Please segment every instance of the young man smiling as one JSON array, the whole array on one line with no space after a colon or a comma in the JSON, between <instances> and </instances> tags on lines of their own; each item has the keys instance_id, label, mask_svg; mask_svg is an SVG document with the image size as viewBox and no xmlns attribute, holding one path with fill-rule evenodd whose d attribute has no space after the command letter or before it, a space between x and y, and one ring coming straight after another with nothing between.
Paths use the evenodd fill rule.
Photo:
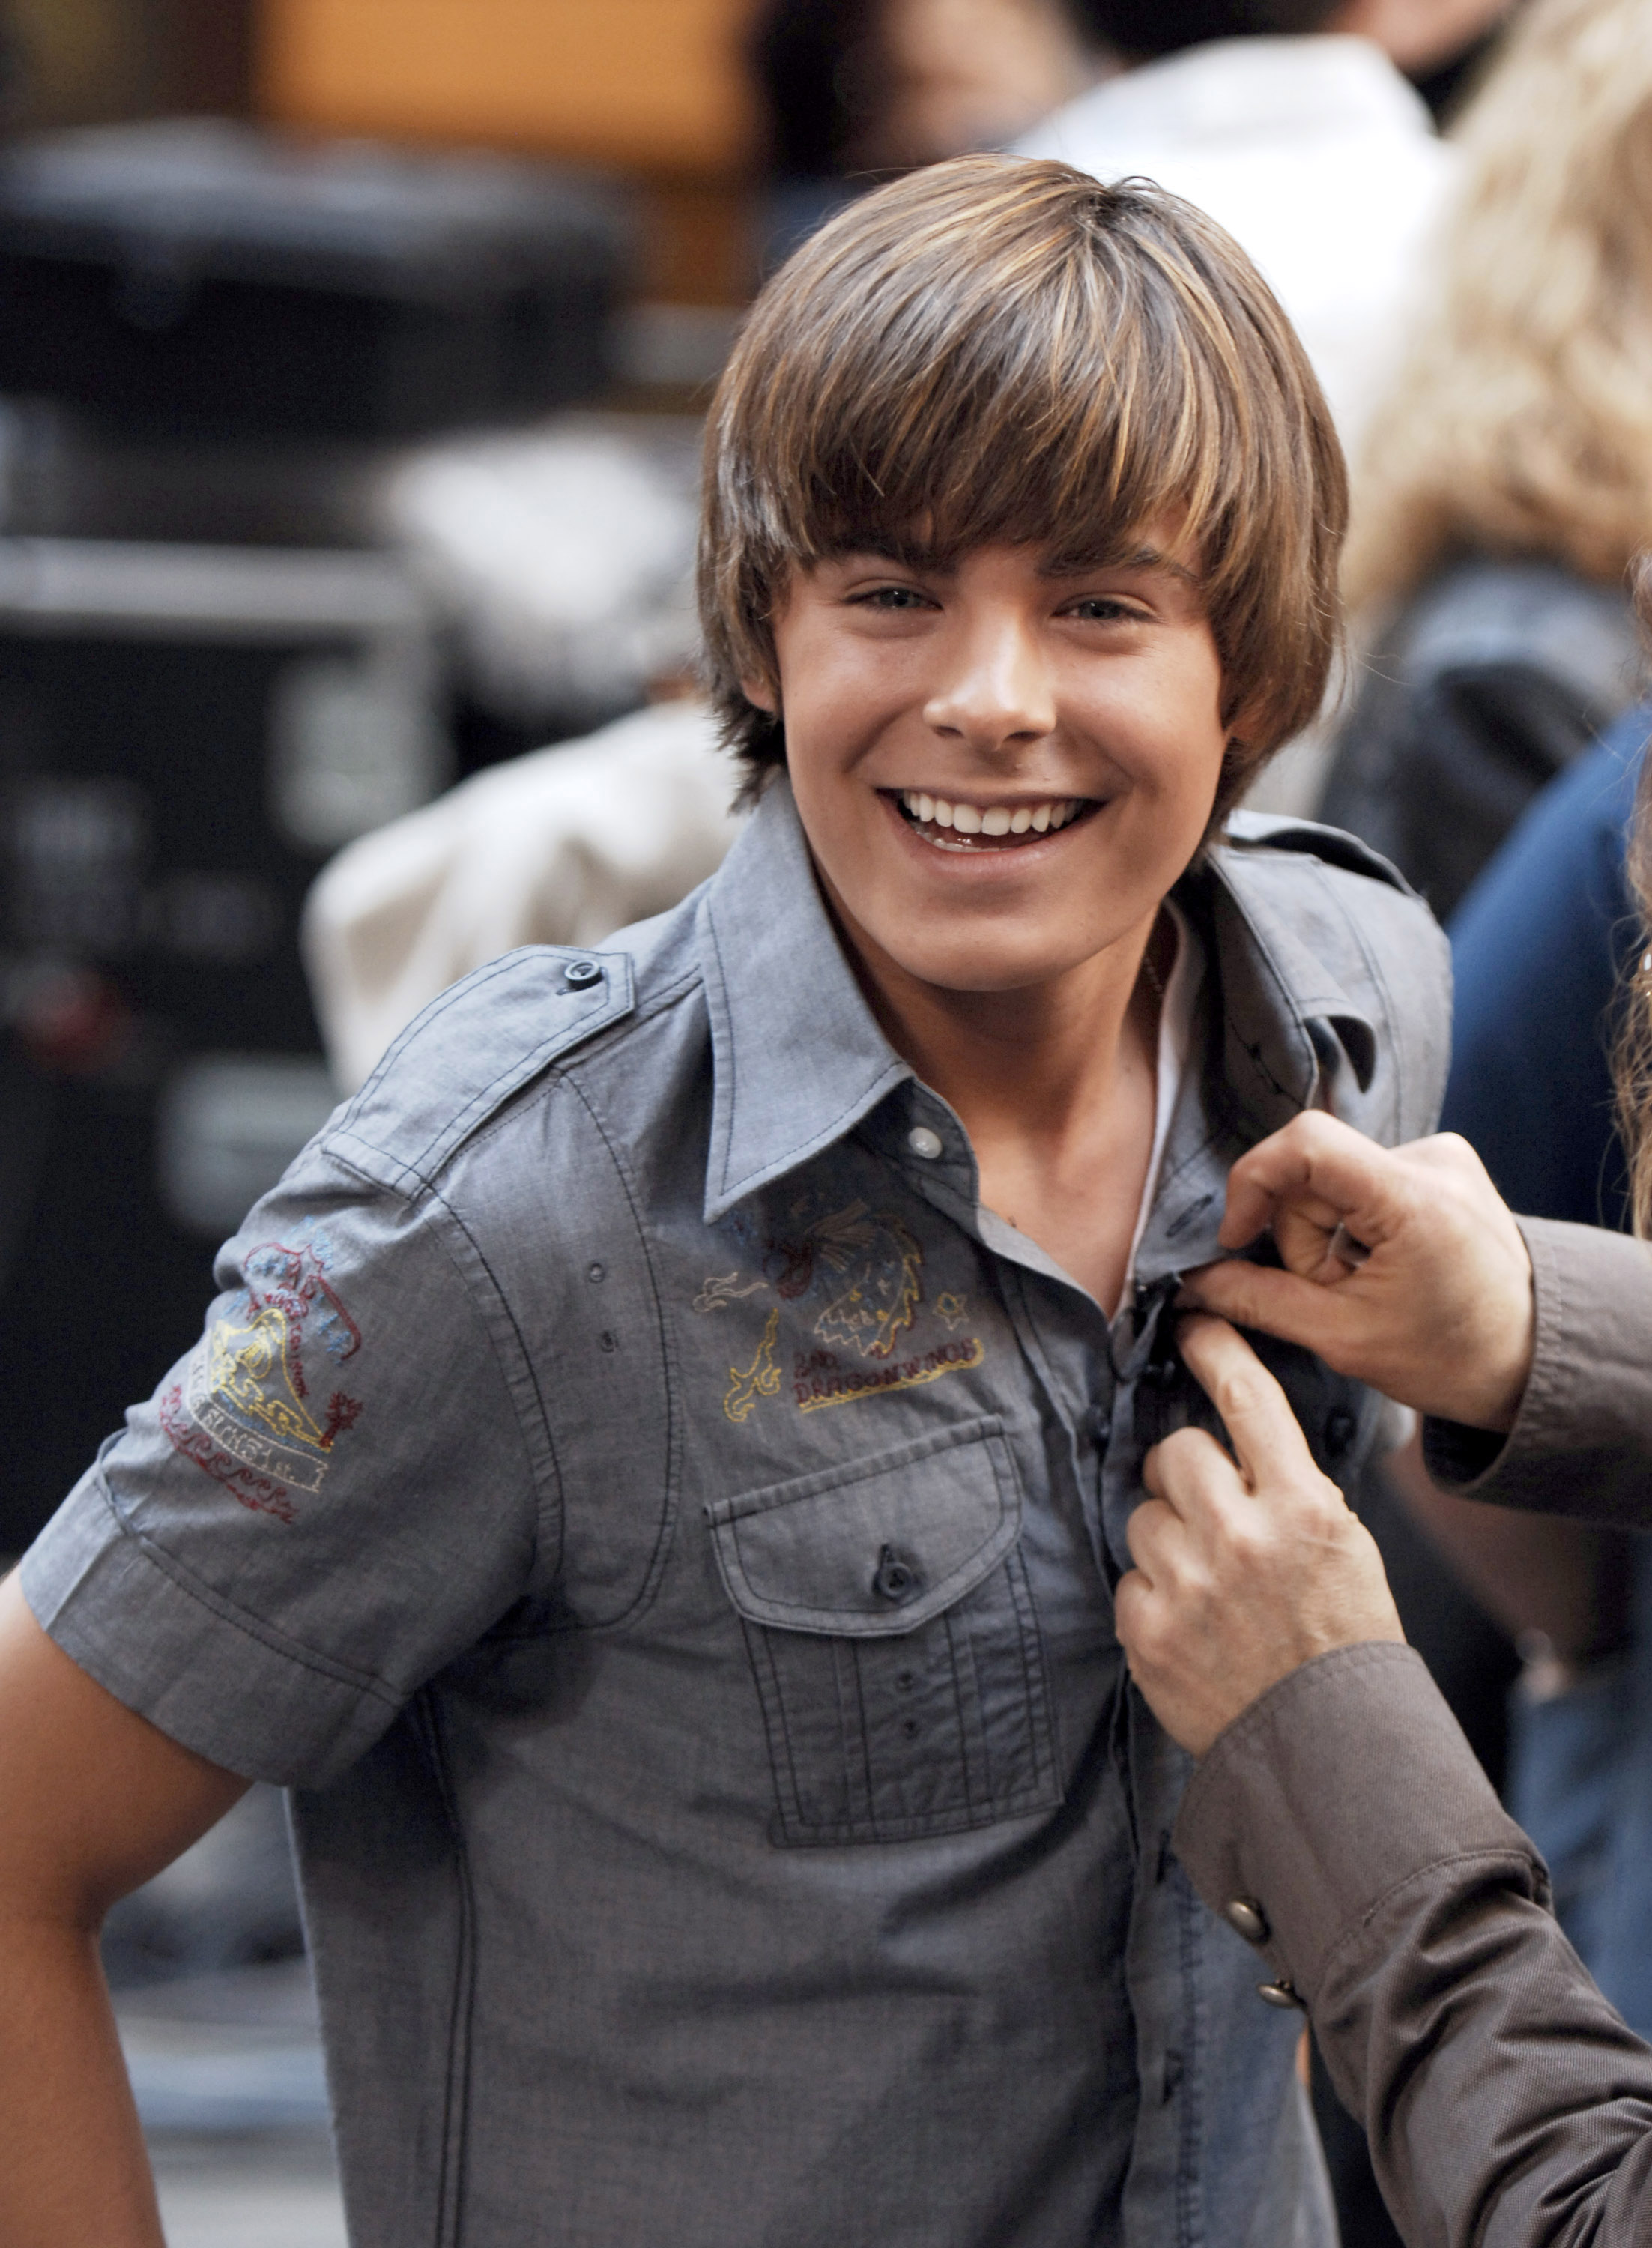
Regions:
<instances>
[{"instance_id":1,"label":"young man smiling","mask_svg":"<svg viewBox=\"0 0 1652 2248\"><path fill-rule=\"evenodd\" d=\"M792 787L819 880L889 1042L964 1123L977 1162L981 1203L1048 1251L1109 1312L1119 1306L1153 1148L1159 991L1179 939L1169 927L1148 955L1164 899L1199 846L1223 770L1222 669L1195 570L1176 556L1174 518L1134 552L1086 569L1052 564L1032 545L981 545L948 561L866 552L831 557L796 578L772 621ZM764 682L742 688L755 707L778 707Z\"/></svg>"},{"instance_id":2,"label":"young man smiling","mask_svg":"<svg viewBox=\"0 0 1652 2248\"><path fill-rule=\"evenodd\" d=\"M1228 1162L1300 1108L1326 1106L1388 1141L1429 1127L1445 1056L1445 953L1423 909L1361 847L1319 830L1220 827L1247 775L1317 707L1332 644L1343 476L1321 400L1280 312L1234 246L1185 205L1045 165L982 159L933 168L867 198L810 243L758 301L709 429L703 602L712 678L757 810L723 871L687 905L591 954L509 955L428 1010L225 1250L204 1340L103 1456L0 1595L1 2163L20 2238L150 2248L159 2233L95 1965L97 1915L263 1775L291 1784L353 2238L359 2245L673 2243L673 2248L1327 2244L1334 2232L1292 2066L1295 2017L1259 2002L1246 1944L1200 1907L1167 1844L1187 1765L1129 1688L1111 1615L1144 1448L1199 1407L1173 1350L1177 1277L1214 1254ZM1360 1395L1302 1353L1273 1356L1323 1459L1346 1471L1368 1417Z\"/></svg>"}]
</instances>

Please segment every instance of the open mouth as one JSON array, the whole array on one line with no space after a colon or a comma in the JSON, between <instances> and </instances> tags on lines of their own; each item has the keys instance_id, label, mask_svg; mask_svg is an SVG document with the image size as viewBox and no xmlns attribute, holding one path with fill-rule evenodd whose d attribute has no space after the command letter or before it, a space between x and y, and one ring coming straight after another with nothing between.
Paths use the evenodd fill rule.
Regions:
<instances>
[{"instance_id":1,"label":"open mouth","mask_svg":"<svg viewBox=\"0 0 1652 2248\"><path fill-rule=\"evenodd\" d=\"M983 805L915 790L884 791L915 835L939 850L958 853L1000 852L1037 844L1099 810L1098 800L1078 798L1052 798L1009 805Z\"/></svg>"}]
</instances>

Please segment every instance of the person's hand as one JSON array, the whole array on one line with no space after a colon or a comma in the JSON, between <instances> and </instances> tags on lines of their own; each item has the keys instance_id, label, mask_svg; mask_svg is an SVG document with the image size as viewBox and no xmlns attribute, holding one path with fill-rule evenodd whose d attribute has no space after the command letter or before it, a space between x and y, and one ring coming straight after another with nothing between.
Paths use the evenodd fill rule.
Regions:
<instances>
[{"instance_id":1,"label":"person's hand","mask_svg":"<svg viewBox=\"0 0 1652 2248\"><path fill-rule=\"evenodd\" d=\"M1183 1429L1153 1448L1143 1464L1148 1498L1134 1511L1127 1531L1134 1566L1115 1588L1115 1621L1132 1675L1165 1731L1197 1758L1266 1689L1313 1657L1343 1645L1404 1637L1375 1544L1336 1488L1318 1469L1283 1390L1233 1327L1217 1319L1192 1317L1182 1324L1181 1354L1219 1411L1238 1463L1203 1429Z\"/></svg>"},{"instance_id":2,"label":"person's hand","mask_svg":"<svg viewBox=\"0 0 1652 2248\"><path fill-rule=\"evenodd\" d=\"M1442 1134L1388 1151L1326 1114L1309 1112L1259 1144L1232 1166L1220 1240L1227 1249L1242 1249L1270 1224L1285 1271L1229 1260L1189 1274L1182 1301L1311 1349L1332 1367L1422 1412L1498 1432L1511 1427L1531 1367L1534 1329L1532 1267L1523 1237L1471 1147L1457 1135Z\"/></svg>"}]
</instances>

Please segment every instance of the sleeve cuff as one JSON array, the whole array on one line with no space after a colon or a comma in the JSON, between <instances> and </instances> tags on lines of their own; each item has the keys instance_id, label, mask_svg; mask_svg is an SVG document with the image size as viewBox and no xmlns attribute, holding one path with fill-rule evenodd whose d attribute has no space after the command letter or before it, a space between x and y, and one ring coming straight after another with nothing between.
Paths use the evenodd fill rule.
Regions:
<instances>
[{"instance_id":1,"label":"sleeve cuff","mask_svg":"<svg viewBox=\"0 0 1652 2248\"><path fill-rule=\"evenodd\" d=\"M1505 1437L1436 1419L1423 1422L1423 1461L1436 1483L1464 1497L1629 1526L1652 1523L1652 1368L1644 1340L1652 1330L1652 1247L1624 1235L1566 1223L1521 1217L1518 1222L1532 1259L1535 1320L1533 1360L1514 1425Z\"/></svg>"},{"instance_id":2,"label":"sleeve cuff","mask_svg":"<svg viewBox=\"0 0 1652 2248\"><path fill-rule=\"evenodd\" d=\"M1260 1911L1266 1958L1310 2002L1329 1956L1386 1895L1426 1867L1486 1850L1518 1855L1544 1881L1535 1847L1505 1813L1419 1656L1409 1646L1383 1641L1340 1648L1305 1664L1276 1684L1229 1727L1196 1768L1178 1814L1173 1845L1202 1897L1223 1918L1236 1901Z\"/></svg>"},{"instance_id":3,"label":"sleeve cuff","mask_svg":"<svg viewBox=\"0 0 1652 2248\"><path fill-rule=\"evenodd\" d=\"M80 1484L23 1559L21 1588L38 1622L77 1664L118 1699L181 1744L231 1772L284 1785L324 1785L353 1765L393 1722L398 1706L382 1682L349 1670L236 1610L121 1521L96 1468Z\"/></svg>"}]
</instances>

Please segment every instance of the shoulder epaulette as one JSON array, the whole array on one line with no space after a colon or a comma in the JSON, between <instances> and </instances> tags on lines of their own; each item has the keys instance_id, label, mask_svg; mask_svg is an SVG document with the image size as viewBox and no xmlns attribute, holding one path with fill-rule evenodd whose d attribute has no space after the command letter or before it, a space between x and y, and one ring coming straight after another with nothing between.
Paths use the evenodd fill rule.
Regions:
<instances>
[{"instance_id":1,"label":"shoulder epaulette","mask_svg":"<svg viewBox=\"0 0 1652 2248\"><path fill-rule=\"evenodd\" d=\"M457 1149L512 1097L551 1066L633 1013L635 1005L633 963L629 952L539 946L515 950L473 972L437 997L403 1031L326 1134L326 1144L351 1162L380 1172L387 1163L398 1184L430 1183Z\"/></svg>"},{"instance_id":2,"label":"shoulder epaulette","mask_svg":"<svg viewBox=\"0 0 1652 2248\"><path fill-rule=\"evenodd\" d=\"M1417 894L1394 863L1354 836L1339 828L1302 818L1240 810L1229 814L1222 841L1233 847L1265 847L1309 856L1347 872L1381 881L1409 897Z\"/></svg>"}]
</instances>

